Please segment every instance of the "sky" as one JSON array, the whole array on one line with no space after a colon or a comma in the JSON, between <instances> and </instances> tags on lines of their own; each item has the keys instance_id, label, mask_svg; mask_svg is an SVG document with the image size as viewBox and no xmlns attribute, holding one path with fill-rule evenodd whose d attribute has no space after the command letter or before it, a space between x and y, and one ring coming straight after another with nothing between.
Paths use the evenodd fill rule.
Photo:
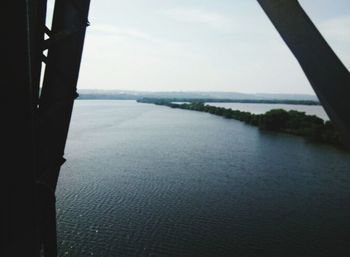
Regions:
<instances>
[{"instance_id":1,"label":"sky","mask_svg":"<svg viewBox=\"0 0 350 257\"><path fill-rule=\"evenodd\" d=\"M89 18L91 25L87 30L78 88L83 89L113 89L147 91L219 91L253 93L273 93L314 94L313 91L299 65L259 5L256 0L92 0ZM350 0L301 0L300 2L333 49L348 68L350 68Z\"/></svg>"}]
</instances>

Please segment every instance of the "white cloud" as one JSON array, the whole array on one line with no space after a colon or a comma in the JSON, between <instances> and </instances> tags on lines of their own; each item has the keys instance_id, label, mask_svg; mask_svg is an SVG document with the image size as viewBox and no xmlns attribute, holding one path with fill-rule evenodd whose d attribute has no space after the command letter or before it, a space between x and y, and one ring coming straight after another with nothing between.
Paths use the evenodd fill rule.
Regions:
<instances>
[{"instance_id":1,"label":"white cloud","mask_svg":"<svg viewBox=\"0 0 350 257\"><path fill-rule=\"evenodd\" d=\"M232 22L229 18L222 14L209 11L201 9L181 8L175 8L173 9L169 9L164 12L167 16L172 18L178 21L183 22L196 23L203 24L211 28L221 30L228 30L232 26Z\"/></svg>"},{"instance_id":2,"label":"white cloud","mask_svg":"<svg viewBox=\"0 0 350 257\"><path fill-rule=\"evenodd\" d=\"M202 5L197 8L176 8L180 6L186 6L186 2L173 2L175 7L169 4L160 5L143 8L141 12L135 10L134 5L129 2L123 2L129 7L124 9L116 8L111 12L109 17L102 11L97 23L92 22L92 26L88 28L81 75L79 82L82 88L100 88L111 89L115 88L141 90L203 90L255 92L312 93L312 89L298 63L256 1L242 1L240 5L235 5L229 10L213 5ZM349 35L347 31L350 26L348 17L340 17L332 20L328 19L318 26L329 43L343 60L345 64L350 64ZM149 0L140 0L145 4L149 5Z\"/></svg>"},{"instance_id":3,"label":"white cloud","mask_svg":"<svg viewBox=\"0 0 350 257\"><path fill-rule=\"evenodd\" d=\"M92 26L91 31L93 33L100 33L104 34L108 36L123 37L128 37L137 39L148 40L152 40L152 37L147 33L143 31L133 28L127 28L119 27L114 25L106 24L98 24Z\"/></svg>"}]
</instances>

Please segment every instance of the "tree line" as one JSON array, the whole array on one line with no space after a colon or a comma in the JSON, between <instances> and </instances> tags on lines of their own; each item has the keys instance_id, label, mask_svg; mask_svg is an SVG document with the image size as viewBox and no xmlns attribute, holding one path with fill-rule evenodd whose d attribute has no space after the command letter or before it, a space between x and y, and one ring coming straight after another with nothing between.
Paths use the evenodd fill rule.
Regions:
<instances>
[{"instance_id":1,"label":"tree line","mask_svg":"<svg viewBox=\"0 0 350 257\"><path fill-rule=\"evenodd\" d=\"M192 102L180 104L173 103L167 100L161 99L142 99L137 102L150 103L167 106L173 108L205 112L230 119L238 120L257 127L263 130L273 131L287 133L305 137L314 141L327 143L339 146L344 147L341 137L331 121L326 121L314 115L308 115L304 112L297 111L293 110L287 111L283 109L274 109L269 111L264 114L255 114L248 112L207 105L203 102Z\"/></svg>"},{"instance_id":2,"label":"tree line","mask_svg":"<svg viewBox=\"0 0 350 257\"><path fill-rule=\"evenodd\" d=\"M156 101L171 102L189 102L218 103L245 103L266 104L278 104L299 105L320 105L320 101L308 100L302 100L280 99L226 99L204 98L197 98L199 99L193 98L152 98L145 97L138 100L138 101L142 102L153 103Z\"/></svg>"}]
</instances>

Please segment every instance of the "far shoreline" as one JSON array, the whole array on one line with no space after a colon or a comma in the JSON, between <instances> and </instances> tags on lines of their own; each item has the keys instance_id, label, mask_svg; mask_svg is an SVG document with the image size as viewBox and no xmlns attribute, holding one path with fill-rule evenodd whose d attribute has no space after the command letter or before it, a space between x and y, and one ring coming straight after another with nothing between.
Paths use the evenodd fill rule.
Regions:
<instances>
[{"instance_id":1,"label":"far shoreline","mask_svg":"<svg viewBox=\"0 0 350 257\"><path fill-rule=\"evenodd\" d=\"M300 100L278 99L225 99L203 98L158 98L167 102L174 102L172 103L181 102L195 102L218 103L236 103L259 104L279 104L296 105L317 106L321 106L320 101L308 100ZM77 100L121 100L130 101L147 100L148 98L141 97L129 98L115 97L111 95L92 95L80 94ZM149 98L149 100L153 100L155 98Z\"/></svg>"},{"instance_id":2,"label":"far shoreline","mask_svg":"<svg viewBox=\"0 0 350 257\"><path fill-rule=\"evenodd\" d=\"M181 109L193 111L206 112L217 116L221 116L225 118L237 120L256 127L262 130L282 133L300 136L315 142L330 144L348 151L345 146L337 130L331 121L326 121L314 115L309 115L304 112L293 110L287 111L283 109L273 109L263 114L256 114L245 111L235 110L210 105L206 105L206 102L192 102L176 104L167 100L161 99L144 99L146 98L136 101L139 103L152 104L165 106L176 109Z\"/></svg>"}]
</instances>

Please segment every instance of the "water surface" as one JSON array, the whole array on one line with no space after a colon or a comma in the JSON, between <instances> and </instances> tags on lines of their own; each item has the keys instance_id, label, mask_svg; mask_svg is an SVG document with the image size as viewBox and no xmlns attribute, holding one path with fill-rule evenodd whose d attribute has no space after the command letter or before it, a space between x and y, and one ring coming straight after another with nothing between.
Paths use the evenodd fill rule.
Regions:
<instances>
[{"instance_id":1,"label":"water surface","mask_svg":"<svg viewBox=\"0 0 350 257\"><path fill-rule=\"evenodd\" d=\"M239 257L252 256L310 257L317 256L343 257L350 256L350 155L330 146L310 143L299 137L281 134L262 132L256 128L234 120L229 120L205 113L182 110L148 104L139 104L132 101L77 101L66 150L67 161L61 172L57 194L59 250L61 256L85 257L90 256L106 257L185 256Z\"/></svg>"}]
</instances>

